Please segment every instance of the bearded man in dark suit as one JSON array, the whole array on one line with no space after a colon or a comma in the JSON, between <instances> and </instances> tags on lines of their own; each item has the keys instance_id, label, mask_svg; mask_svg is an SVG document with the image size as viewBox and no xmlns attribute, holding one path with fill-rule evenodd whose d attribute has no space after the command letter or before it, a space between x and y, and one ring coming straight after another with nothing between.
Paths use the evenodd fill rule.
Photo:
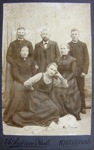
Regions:
<instances>
[{"instance_id":1,"label":"bearded man in dark suit","mask_svg":"<svg viewBox=\"0 0 94 150\"><path fill-rule=\"evenodd\" d=\"M81 95L81 99L82 103L81 111L84 115L86 112L86 108L85 97L85 93L84 89L85 85L85 76L87 75L89 66L89 56L87 47L86 43L80 41L79 38L79 30L75 28L71 30L71 35L72 41L69 43L68 43L70 46L70 50L69 54L74 57L76 58L77 62L77 71L76 78L78 85L79 90Z\"/></svg>"},{"instance_id":2,"label":"bearded man in dark suit","mask_svg":"<svg viewBox=\"0 0 94 150\"><path fill-rule=\"evenodd\" d=\"M35 45L34 57L36 65L36 68L38 72L44 72L46 68L47 65L52 62L56 62L56 60L60 55L60 54L57 42L53 41L50 40L50 36L49 31L48 29L43 29L41 33L41 35L42 41L36 44Z\"/></svg>"}]
</instances>

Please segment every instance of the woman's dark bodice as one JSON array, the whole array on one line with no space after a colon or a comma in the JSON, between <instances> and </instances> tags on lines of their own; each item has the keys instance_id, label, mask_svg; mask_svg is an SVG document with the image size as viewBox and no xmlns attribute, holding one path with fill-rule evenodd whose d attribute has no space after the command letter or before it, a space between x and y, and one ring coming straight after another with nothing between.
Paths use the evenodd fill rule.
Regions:
<instances>
[{"instance_id":1,"label":"woman's dark bodice","mask_svg":"<svg viewBox=\"0 0 94 150\"><path fill-rule=\"evenodd\" d=\"M15 61L15 65L12 69L12 73L13 79L21 83L25 81L29 78L33 76L36 72L35 65L33 61L30 57L27 57L26 60L22 59L23 58L19 58Z\"/></svg>"},{"instance_id":2,"label":"woman's dark bodice","mask_svg":"<svg viewBox=\"0 0 94 150\"><path fill-rule=\"evenodd\" d=\"M32 69L34 64L33 64L31 59L29 58L28 58L25 60L24 60L20 58L17 63L19 71L19 74L24 77L24 76L28 76L32 75L32 71L34 71Z\"/></svg>"},{"instance_id":3,"label":"woman's dark bodice","mask_svg":"<svg viewBox=\"0 0 94 150\"><path fill-rule=\"evenodd\" d=\"M52 81L50 84L46 84L44 81L43 76L43 74L41 78L36 84L37 85L35 85L37 90L42 92L49 93L51 92L52 86Z\"/></svg>"},{"instance_id":4,"label":"woman's dark bodice","mask_svg":"<svg viewBox=\"0 0 94 150\"><path fill-rule=\"evenodd\" d=\"M58 63L58 67L59 65L58 69L61 74L66 78L70 75L75 73L76 69L76 59L70 56L71 55L67 55L65 56L61 56L63 57L59 58Z\"/></svg>"}]
</instances>

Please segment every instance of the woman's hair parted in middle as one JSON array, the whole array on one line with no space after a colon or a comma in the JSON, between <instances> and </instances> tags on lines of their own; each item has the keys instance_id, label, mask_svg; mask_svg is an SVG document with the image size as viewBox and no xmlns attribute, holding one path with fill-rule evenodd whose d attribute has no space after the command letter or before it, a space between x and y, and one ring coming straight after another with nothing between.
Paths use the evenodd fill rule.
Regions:
<instances>
[{"instance_id":1,"label":"woman's hair parted in middle","mask_svg":"<svg viewBox=\"0 0 94 150\"><path fill-rule=\"evenodd\" d=\"M58 66L55 62L51 62L53 63L48 64L46 68L46 70L52 65L54 65L58 70Z\"/></svg>"}]
</instances>

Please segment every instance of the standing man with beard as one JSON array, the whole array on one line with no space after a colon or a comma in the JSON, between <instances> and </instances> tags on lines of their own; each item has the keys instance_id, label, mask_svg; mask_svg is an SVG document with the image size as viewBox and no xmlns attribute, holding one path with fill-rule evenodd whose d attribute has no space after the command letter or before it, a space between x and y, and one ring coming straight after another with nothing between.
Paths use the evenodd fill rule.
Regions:
<instances>
[{"instance_id":1,"label":"standing man with beard","mask_svg":"<svg viewBox=\"0 0 94 150\"><path fill-rule=\"evenodd\" d=\"M44 72L46 68L47 65L52 62L55 62L56 60L60 55L60 54L57 42L53 41L50 40L50 35L48 29L43 29L41 33L41 35L42 41L36 44L35 45L34 57L36 66L37 72Z\"/></svg>"},{"instance_id":2,"label":"standing man with beard","mask_svg":"<svg viewBox=\"0 0 94 150\"><path fill-rule=\"evenodd\" d=\"M86 43L81 42L79 39L79 30L75 28L71 30L71 35L72 41L69 43L68 43L70 46L70 52L69 54L75 58L76 58L77 62L77 73L76 78L78 85L79 90L81 95L81 103L82 101L81 112L84 114L86 114L86 110L85 97L85 93L84 89L85 85L85 76L87 75L89 66L89 56L87 47Z\"/></svg>"},{"instance_id":3,"label":"standing man with beard","mask_svg":"<svg viewBox=\"0 0 94 150\"><path fill-rule=\"evenodd\" d=\"M12 68L15 64L15 60L19 57L20 57L20 51L23 46L27 46L29 50L29 57L33 57L33 48L32 43L24 38L25 34L25 28L23 27L21 27L17 29L17 39L15 41L11 42L8 48L7 53L7 57L6 55L7 62L10 64L11 70ZM11 74L12 76L12 73Z\"/></svg>"}]
</instances>

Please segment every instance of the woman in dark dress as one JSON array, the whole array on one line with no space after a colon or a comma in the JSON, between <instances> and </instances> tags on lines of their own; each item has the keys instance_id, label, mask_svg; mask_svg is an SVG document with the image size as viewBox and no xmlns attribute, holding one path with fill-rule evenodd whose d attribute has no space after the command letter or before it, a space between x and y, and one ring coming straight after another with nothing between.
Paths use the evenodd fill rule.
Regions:
<instances>
[{"instance_id":1,"label":"woman in dark dress","mask_svg":"<svg viewBox=\"0 0 94 150\"><path fill-rule=\"evenodd\" d=\"M46 72L42 73L38 73L38 74L32 77L26 81L25 80L24 84L26 87L31 86L32 90L30 94L30 96L28 100L28 107L29 105L28 111L20 111L14 114L13 119L14 123L21 127L27 126L30 125L49 126L52 121L57 122L58 122L59 117L59 113L57 107L53 102L50 95L51 95L52 85L53 87L53 82L54 78L59 78L61 81L62 85L66 87L68 86L67 82L60 74L57 70L57 66L56 63L52 63L47 67Z\"/></svg>"},{"instance_id":2,"label":"woman in dark dress","mask_svg":"<svg viewBox=\"0 0 94 150\"><path fill-rule=\"evenodd\" d=\"M15 60L15 65L12 69L12 73L13 79L14 81L10 91L10 96L8 104L4 112L4 120L7 124L11 125L14 124L12 119L16 111L17 112L21 110L27 110L28 108L27 100L31 89L24 86L24 82L36 73L35 66L33 59L30 57L29 56L29 52L28 47L24 46L24 48L23 46L20 52L21 56L20 58L19 56L19 58Z\"/></svg>"},{"instance_id":3,"label":"woman in dark dress","mask_svg":"<svg viewBox=\"0 0 94 150\"><path fill-rule=\"evenodd\" d=\"M58 67L58 69L60 73L68 82L69 87L66 89L58 88L54 88L52 94L53 100L56 105L57 105L59 110L60 116L63 116L67 114L71 114L75 116L77 120L80 120L81 101L80 93L78 89L77 83L75 78L76 72L76 59L72 57L69 54L68 56L69 49L69 45L67 44L63 44L60 46L61 56L57 61Z\"/></svg>"}]
</instances>

